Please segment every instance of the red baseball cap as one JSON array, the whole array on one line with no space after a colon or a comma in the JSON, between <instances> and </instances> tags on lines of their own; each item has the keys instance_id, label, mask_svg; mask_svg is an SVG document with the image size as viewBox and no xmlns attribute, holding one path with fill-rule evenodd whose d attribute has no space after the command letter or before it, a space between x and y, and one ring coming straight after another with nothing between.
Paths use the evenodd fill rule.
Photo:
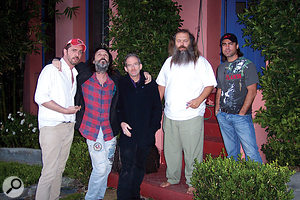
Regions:
<instances>
[{"instance_id":1,"label":"red baseball cap","mask_svg":"<svg viewBox=\"0 0 300 200\"><path fill-rule=\"evenodd\" d=\"M85 52L86 48L86 46L82 40L78 38L76 39L72 39L69 41L68 41L67 45L70 44L75 45L73 46L81 45L83 48L83 52Z\"/></svg>"}]
</instances>

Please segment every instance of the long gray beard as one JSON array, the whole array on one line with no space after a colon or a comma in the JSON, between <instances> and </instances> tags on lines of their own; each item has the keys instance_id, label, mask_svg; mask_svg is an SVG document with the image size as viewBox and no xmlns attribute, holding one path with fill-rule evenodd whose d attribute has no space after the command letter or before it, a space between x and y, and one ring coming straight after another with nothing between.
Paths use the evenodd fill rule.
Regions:
<instances>
[{"instance_id":1,"label":"long gray beard","mask_svg":"<svg viewBox=\"0 0 300 200\"><path fill-rule=\"evenodd\" d=\"M172 63L179 65L182 65L187 64L191 62L194 62L195 58L195 55L193 50L190 44L187 49L187 50L180 51L180 50L175 47L177 46L174 46L174 54L172 56Z\"/></svg>"},{"instance_id":2,"label":"long gray beard","mask_svg":"<svg viewBox=\"0 0 300 200\"><path fill-rule=\"evenodd\" d=\"M102 62L102 60L101 60L95 63L95 71L99 73L106 72L108 68L109 64L108 62Z\"/></svg>"}]
</instances>

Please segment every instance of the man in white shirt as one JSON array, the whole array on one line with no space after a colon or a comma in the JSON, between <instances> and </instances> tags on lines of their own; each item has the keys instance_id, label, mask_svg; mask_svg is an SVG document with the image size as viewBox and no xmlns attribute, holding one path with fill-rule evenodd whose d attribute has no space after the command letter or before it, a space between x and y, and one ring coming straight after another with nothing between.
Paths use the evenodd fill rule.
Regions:
<instances>
[{"instance_id":1,"label":"man in white shirt","mask_svg":"<svg viewBox=\"0 0 300 200\"><path fill-rule=\"evenodd\" d=\"M171 55L165 62L157 78L157 82L161 99L165 97L165 104L163 125L164 137L164 154L166 161L167 167L166 171L167 181L162 183L160 187L166 187L172 184L178 184L181 176L182 156L182 151L184 154L186 183L189 187L186 193L191 194L195 191L190 182L192 174L194 161L195 157L201 163L203 159L204 125L204 114L206 106L205 103L206 99L216 85L214 73L211 66L207 60L200 55L194 36L188 30L184 29L178 31L171 42L169 51Z\"/></svg>"},{"instance_id":2,"label":"man in white shirt","mask_svg":"<svg viewBox=\"0 0 300 200\"><path fill-rule=\"evenodd\" d=\"M74 105L74 98L76 91L76 77L78 73L74 67L79 62L86 47L82 40L78 39L71 39L66 45L63 51L64 55L61 60L62 66L62 70L60 71L54 66L50 64L44 67L39 77L35 94L35 102L39 105L38 120L40 132L39 139L42 155L43 167L37 188L36 197L37 200L47 200L58 199L60 194L61 181L63 172L68 158L74 133L75 113L81 108Z\"/></svg>"}]
</instances>

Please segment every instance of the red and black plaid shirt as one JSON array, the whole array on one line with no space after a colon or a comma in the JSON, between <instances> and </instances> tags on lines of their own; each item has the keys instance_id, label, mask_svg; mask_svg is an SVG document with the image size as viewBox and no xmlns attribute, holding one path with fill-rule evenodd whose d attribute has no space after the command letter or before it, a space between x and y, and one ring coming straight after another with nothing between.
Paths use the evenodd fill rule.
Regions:
<instances>
[{"instance_id":1,"label":"red and black plaid shirt","mask_svg":"<svg viewBox=\"0 0 300 200\"><path fill-rule=\"evenodd\" d=\"M82 91L84 99L85 105L85 110L81 125L79 130L84 137L90 140L96 141L101 126L103 133L103 140L108 141L114 137L113 134L109 119L110 108L113 95L115 91L115 85L114 83L107 74L107 79L105 83L101 86L94 73L82 86Z\"/></svg>"}]
</instances>

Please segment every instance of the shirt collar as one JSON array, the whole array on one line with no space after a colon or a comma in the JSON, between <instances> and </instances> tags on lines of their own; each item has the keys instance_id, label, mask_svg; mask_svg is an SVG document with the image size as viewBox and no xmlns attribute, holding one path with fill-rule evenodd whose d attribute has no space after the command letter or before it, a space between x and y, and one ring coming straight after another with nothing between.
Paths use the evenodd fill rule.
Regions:
<instances>
[{"instance_id":1,"label":"shirt collar","mask_svg":"<svg viewBox=\"0 0 300 200\"><path fill-rule=\"evenodd\" d=\"M135 88L136 87L139 85L144 83L145 81L145 79L143 71L140 71L140 80L139 78L138 82L134 82L133 78L132 80L131 77L130 78L129 74L127 74L128 77L131 81Z\"/></svg>"}]
</instances>

